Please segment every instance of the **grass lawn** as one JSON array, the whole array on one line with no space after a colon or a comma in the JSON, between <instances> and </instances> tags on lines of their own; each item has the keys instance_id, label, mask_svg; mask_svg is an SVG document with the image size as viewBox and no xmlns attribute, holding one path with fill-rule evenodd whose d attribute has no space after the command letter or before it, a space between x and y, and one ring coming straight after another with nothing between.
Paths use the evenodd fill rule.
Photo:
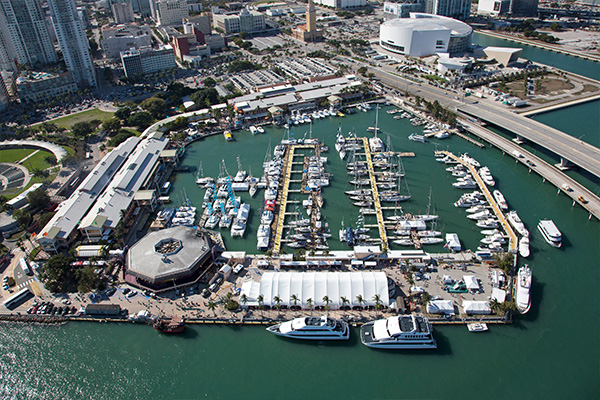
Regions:
<instances>
[{"instance_id":1,"label":"grass lawn","mask_svg":"<svg viewBox=\"0 0 600 400\"><path fill-rule=\"evenodd\" d=\"M120 129L126 131L130 132L136 136L139 137L142 133L135 129L129 128L122 128Z\"/></svg>"},{"instance_id":2,"label":"grass lawn","mask_svg":"<svg viewBox=\"0 0 600 400\"><path fill-rule=\"evenodd\" d=\"M48 156L54 156L51 152L29 148L22 148L20 149L12 149L0 150L0 162L16 163L31 154L37 151L34 155L30 157L21 164L31 172L36 169L45 169L51 166L51 164L47 163L45 159Z\"/></svg>"},{"instance_id":3,"label":"grass lawn","mask_svg":"<svg viewBox=\"0 0 600 400\"><path fill-rule=\"evenodd\" d=\"M84 111L74 114L69 115L59 118L50 121L55 124L59 127L62 127L66 129L70 129L75 123L80 122L86 121L87 122L96 119L103 121L107 120L113 117L113 113L109 112L102 111L98 109L93 109Z\"/></svg>"}]
</instances>

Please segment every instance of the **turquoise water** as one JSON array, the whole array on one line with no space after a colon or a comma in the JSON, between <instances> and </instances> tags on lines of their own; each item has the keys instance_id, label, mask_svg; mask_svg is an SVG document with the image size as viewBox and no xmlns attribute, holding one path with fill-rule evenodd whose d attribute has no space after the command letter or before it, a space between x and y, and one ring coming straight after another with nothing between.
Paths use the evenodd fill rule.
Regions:
<instances>
[{"instance_id":1,"label":"turquoise water","mask_svg":"<svg viewBox=\"0 0 600 400\"><path fill-rule=\"evenodd\" d=\"M530 265L534 270L533 307L527 316L516 316L512 326L492 326L487 334L470 334L464 326L434 328L439 347L436 351L384 352L369 349L359 343L357 328L348 343L300 343L273 337L259 327L189 326L183 336L167 337L148 327L125 324L72 323L61 326L0 324L0 399L52 399L205 398L218 399L313 398L386 399L409 398L575 398L579 399L596 398L599 391L598 364L600 353L595 343L599 326L594 294L599 284L597 264L600 235L598 221L588 221L586 213L535 175L494 149L479 149L457 138L423 144L408 141L407 136L417 130L406 121L394 119L380 111L380 126L391 138L395 151L415 151L416 157L403 159L413 200L404 207L413 212L426 211L430 187L441 219L441 230L458 232L465 247L475 247L481 235L452 204L462 193L451 186L450 174L432 157L434 148L469 153L491 169L511 207L517 209L532 234ZM268 128L266 134L252 137L248 132L235 132L236 142L227 144L221 136L210 137L189 147L184 164L196 167L202 162L205 174L217 175L222 158L231 174L237 172L237 155L243 166L259 176L266 149L280 140L284 131ZM337 124L341 121L344 134L353 128L362 136L375 117L373 112L316 122L312 133L331 146L329 171L335 175L331 186L325 189L324 213L336 234L340 221L356 218L357 213L341 193L346 186L343 166L332 147ZM550 248L534 228L539 219L552 218L565 236L563 249ZM254 251L258 207L263 194L261 190L251 202L253 210L246 241L232 240L225 234L228 249ZM184 188L192 201L199 206L203 192L194 185L195 173L181 173L175 180L172 198ZM308 130L307 126L294 129L296 138ZM345 248L332 238L331 247Z\"/></svg>"},{"instance_id":2,"label":"turquoise water","mask_svg":"<svg viewBox=\"0 0 600 400\"><path fill-rule=\"evenodd\" d=\"M485 35L475 32L473 36L473 43L482 46L495 46L519 48L523 48L520 57L571 72L592 78L600 81L600 64L595 62L575 57L560 53L547 50L508 40Z\"/></svg>"}]
</instances>

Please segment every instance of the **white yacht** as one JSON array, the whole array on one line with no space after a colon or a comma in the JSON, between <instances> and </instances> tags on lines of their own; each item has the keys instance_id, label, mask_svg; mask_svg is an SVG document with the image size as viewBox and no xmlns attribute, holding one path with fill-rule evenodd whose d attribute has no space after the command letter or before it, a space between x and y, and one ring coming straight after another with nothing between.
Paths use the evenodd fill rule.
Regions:
<instances>
[{"instance_id":1,"label":"white yacht","mask_svg":"<svg viewBox=\"0 0 600 400\"><path fill-rule=\"evenodd\" d=\"M493 191L493 195L499 207L503 210L508 210L508 206L506 201L503 195L500 191L496 189L496 190Z\"/></svg>"},{"instance_id":2,"label":"white yacht","mask_svg":"<svg viewBox=\"0 0 600 400\"><path fill-rule=\"evenodd\" d=\"M425 143L426 139L425 136L415 133L410 134L408 137L409 140L418 142Z\"/></svg>"},{"instance_id":3,"label":"white yacht","mask_svg":"<svg viewBox=\"0 0 600 400\"><path fill-rule=\"evenodd\" d=\"M209 229L213 229L216 227L220 220L220 215L215 213L213 213L207 220L204 226L205 228Z\"/></svg>"},{"instance_id":4,"label":"white yacht","mask_svg":"<svg viewBox=\"0 0 600 400\"><path fill-rule=\"evenodd\" d=\"M243 237L245 233L247 221L250 209L250 205L246 203L241 204L234 222L233 222L230 233L232 237L237 237L235 236Z\"/></svg>"},{"instance_id":5,"label":"white yacht","mask_svg":"<svg viewBox=\"0 0 600 400\"><path fill-rule=\"evenodd\" d=\"M411 316L395 316L367 323L361 326L361 342L368 347L376 348L399 349L436 349L437 345L432 333L432 328L428 321L425 317L421 316L409 315Z\"/></svg>"},{"instance_id":6,"label":"white yacht","mask_svg":"<svg viewBox=\"0 0 600 400\"><path fill-rule=\"evenodd\" d=\"M530 253L529 244L529 238L525 236L523 236L519 241L519 253L522 257L526 258L529 257Z\"/></svg>"},{"instance_id":7,"label":"white yacht","mask_svg":"<svg viewBox=\"0 0 600 400\"><path fill-rule=\"evenodd\" d=\"M266 330L279 336L291 338L311 340L348 340L350 335L350 330L348 325L345 321L337 320L327 316L319 317L302 317L298 318L268 327Z\"/></svg>"},{"instance_id":8,"label":"white yacht","mask_svg":"<svg viewBox=\"0 0 600 400\"><path fill-rule=\"evenodd\" d=\"M456 233L446 233L445 238L446 242L445 247L447 247L452 251L461 251L462 247L458 236Z\"/></svg>"},{"instance_id":9,"label":"white yacht","mask_svg":"<svg viewBox=\"0 0 600 400\"><path fill-rule=\"evenodd\" d=\"M530 234L529 233L516 211L512 210L514 211L509 211L506 215L507 219L509 222L520 235L524 236L528 236Z\"/></svg>"},{"instance_id":10,"label":"white yacht","mask_svg":"<svg viewBox=\"0 0 600 400\"><path fill-rule=\"evenodd\" d=\"M526 265L519 269L517 278L516 301L516 305L517 309L521 314L525 314L529 311L531 303L530 302L530 292L532 277L531 269Z\"/></svg>"},{"instance_id":11,"label":"white yacht","mask_svg":"<svg viewBox=\"0 0 600 400\"><path fill-rule=\"evenodd\" d=\"M254 126L250 126L249 129L252 134L252 135L256 135L257 133L258 132L256 127Z\"/></svg>"},{"instance_id":12,"label":"white yacht","mask_svg":"<svg viewBox=\"0 0 600 400\"><path fill-rule=\"evenodd\" d=\"M259 133L263 134L264 132L265 134L265 131L263 127L261 126L257 126L256 129L258 132Z\"/></svg>"},{"instance_id":13,"label":"white yacht","mask_svg":"<svg viewBox=\"0 0 600 400\"><path fill-rule=\"evenodd\" d=\"M486 185L493 187L496 183L488 167L481 167L478 172L480 176Z\"/></svg>"},{"instance_id":14,"label":"white yacht","mask_svg":"<svg viewBox=\"0 0 600 400\"><path fill-rule=\"evenodd\" d=\"M552 220L541 220L538 225L538 229L542 234L547 243L556 248L560 248L562 244L562 235Z\"/></svg>"},{"instance_id":15,"label":"white yacht","mask_svg":"<svg viewBox=\"0 0 600 400\"><path fill-rule=\"evenodd\" d=\"M488 209L484 209L484 210L467 215L467 218L474 220L481 220L488 219L493 216L492 215L491 213Z\"/></svg>"}]
</instances>

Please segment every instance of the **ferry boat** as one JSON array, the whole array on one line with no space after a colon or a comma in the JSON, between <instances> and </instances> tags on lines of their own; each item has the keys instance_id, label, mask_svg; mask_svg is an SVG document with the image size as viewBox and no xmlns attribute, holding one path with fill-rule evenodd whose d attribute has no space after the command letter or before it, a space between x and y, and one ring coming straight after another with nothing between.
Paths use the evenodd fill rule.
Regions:
<instances>
[{"instance_id":1,"label":"ferry boat","mask_svg":"<svg viewBox=\"0 0 600 400\"><path fill-rule=\"evenodd\" d=\"M517 277L516 302L516 306L518 311L522 314L524 314L528 312L530 308L530 292L532 277L531 269L526 265L519 269Z\"/></svg>"},{"instance_id":2,"label":"ferry boat","mask_svg":"<svg viewBox=\"0 0 600 400\"><path fill-rule=\"evenodd\" d=\"M368 347L387 349L436 349L437 345L432 333L432 328L427 319L422 316L411 315L409 316L395 316L367 323L361 326L361 342Z\"/></svg>"},{"instance_id":3,"label":"ferry boat","mask_svg":"<svg viewBox=\"0 0 600 400\"><path fill-rule=\"evenodd\" d=\"M342 320L337 320L327 316L319 317L302 317L298 318L268 327L266 330L279 336L298 339L313 340L348 340L350 336L350 330L348 324Z\"/></svg>"},{"instance_id":4,"label":"ferry boat","mask_svg":"<svg viewBox=\"0 0 600 400\"><path fill-rule=\"evenodd\" d=\"M408 138L409 140L424 143L426 140L425 136L414 133L412 133Z\"/></svg>"},{"instance_id":5,"label":"ferry boat","mask_svg":"<svg viewBox=\"0 0 600 400\"><path fill-rule=\"evenodd\" d=\"M152 325L158 331L162 333L166 333L170 334L179 333L183 332L185 325L184 318L176 316L168 320L160 318Z\"/></svg>"},{"instance_id":6,"label":"ferry boat","mask_svg":"<svg viewBox=\"0 0 600 400\"><path fill-rule=\"evenodd\" d=\"M562 235L552 220L541 220L538 225L538 229L542 234L547 243L556 248L560 248L562 244Z\"/></svg>"},{"instance_id":7,"label":"ferry boat","mask_svg":"<svg viewBox=\"0 0 600 400\"><path fill-rule=\"evenodd\" d=\"M503 210L508 210L508 206L506 201L503 195L500 191L496 189L496 190L493 191L493 195L499 207Z\"/></svg>"}]
</instances>

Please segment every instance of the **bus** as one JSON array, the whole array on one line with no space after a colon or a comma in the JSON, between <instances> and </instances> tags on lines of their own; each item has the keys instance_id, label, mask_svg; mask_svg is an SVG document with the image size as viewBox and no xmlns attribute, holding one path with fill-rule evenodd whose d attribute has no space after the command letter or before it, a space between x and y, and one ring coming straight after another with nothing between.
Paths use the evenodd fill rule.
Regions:
<instances>
[{"instance_id":1,"label":"bus","mask_svg":"<svg viewBox=\"0 0 600 400\"><path fill-rule=\"evenodd\" d=\"M32 294L29 290L28 288L25 288L20 291L9 298L3 302L3 304L7 309L11 309L17 306L22 302L30 295Z\"/></svg>"},{"instance_id":2,"label":"bus","mask_svg":"<svg viewBox=\"0 0 600 400\"><path fill-rule=\"evenodd\" d=\"M26 275L32 275L32 272L27 262L24 257L21 257L19 260L20 265L23 271Z\"/></svg>"}]
</instances>

